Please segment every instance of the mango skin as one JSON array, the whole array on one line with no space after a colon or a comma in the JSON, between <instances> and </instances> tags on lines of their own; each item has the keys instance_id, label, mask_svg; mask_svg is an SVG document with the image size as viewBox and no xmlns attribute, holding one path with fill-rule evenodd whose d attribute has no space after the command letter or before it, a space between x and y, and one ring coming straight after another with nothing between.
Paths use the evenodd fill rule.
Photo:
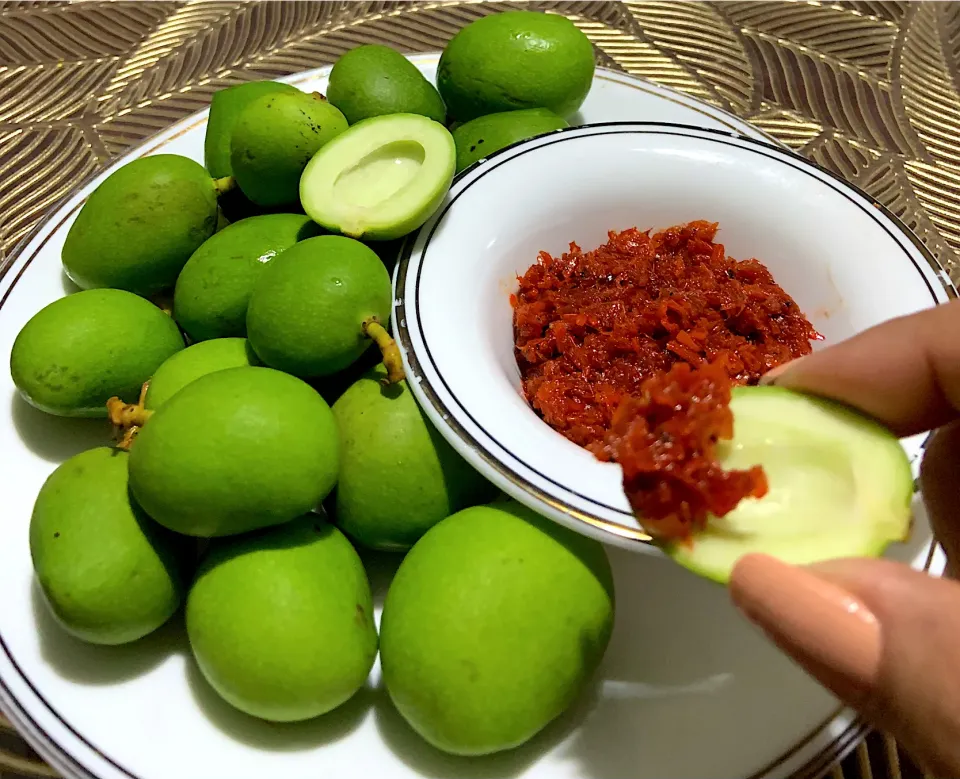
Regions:
<instances>
[{"instance_id":1,"label":"mango skin","mask_svg":"<svg viewBox=\"0 0 960 779\"><path fill-rule=\"evenodd\" d=\"M385 388L380 382L386 377L386 370L381 364L359 379L337 400L332 409L340 434L341 464L334 502L334 514L337 525L353 539L369 548L400 551L409 549L430 528L456 511L494 499L498 491L457 453L427 419L415 401L405 381Z\"/></svg>"},{"instance_id":2,"label":"mango skin","mask_svg":"<svg viewBox=\"0 0 960 779\"><path fill-rule=\"evenodd\" d=\"M285 83L273 81L254 81L236 85L219 90L212 95L205 133L204 154L204 164L211 176L215 178L227 177L233 173L230 161L230 140L237 121L244 108L252 101L264 95L284 92L291 93L300 91L295 87Z\"/></svg>"},{"instance_id":3,"label":"mango skin","mask_svg":"<svg viewBox=\"0 0 960 779\"><path fill-rule=\"evenodd\" d=\"M428 742L445 752L462 755L480 755L513 748L526 742L574 703L601 661L613 630L614 608L612 575L602 545L542 518L516 503L507 501L461 511L431 528L405 557L387 594L381 620L381 665L387 690L399 713Z\"/></svg>"},{"instance_id":4,"label":"mango skin","mask_svg":"<svg viewBox=\"0 0 960 779\"><path fill-rule=\"evenodd\" d=\"M161 154L135 159L112 173L89 197L69 230L62 251L62 261L65 272L81 288L117 288L148 296L173 287L179 273L193 252L216 231L218 216L216 193L212 179L203 167L191 159L179 155Z\"/></svg>"},{"instance_id":5,"label":"mango skin","mask_svg":"<svg viewBox=\"0 0 960 779\"><path fill-rule=\"evenodd\" d=\"M156 410L134 440L130 460L130 488L136 500L152 518L169 529L190 536L209 537L233 535L287 522L318 506L336 483L339 459L336 425L329 407L318 393L299 379L265 367L238 367L207 374L187 385Z\"/></svg>"},{"instance_id":6,"label":"mango skin","mask_svg":"<svg viewBox=\"0 0 960 779\"><path fill-rule=\"evenodd\" d=\"M106 446L78 454L60 465L46 480L36 500L30 523L30 549L34 568L47 603L58 623L69 633L92 644L116 645L135 641L163 625L181 605L187 576L185 550L180 540L155 524L128 496L127 453Z\"/></svg>"},{"instance_id":7,"label":"mango skin","mask_svg":"<svg viewBox=\"0 0 960 779\"><path fill-rule=\"evenodd\" d=\"M311 383L329 404L333 407L338 399L356 382L375 367L382 364L382 354L378 348L370 347L359 358L346 369L342 371L312 382Z\"/></svg>"},{"instance_id":8,"label":"mango skin","mask_svg":"<svg viewBox=\"0 0 960 779\"><path fill-rule=\"evenodd\" d=\"M227 337L241 337L246 335L246 310L253 287L263 268L278 254L299 241L319 234L322 229L307 216L295 214L270 214L250 217L230 224L206 241L189 259L177 279L174 295L174 318L193 341Z\"/></svg>"},{"instance_id":9,"label":"mango skin","mask_svg":"<svg viewBox=\"0 0 960 779\"><path fill-rule=\"evenodd\" d=\"M370 44L356 47L341 55L331 70L326 98L342 112L350 124L376 116L404 113L420 114L444 124L446 112L442 99L434 86L423 75L417 67L399 52L387 46Z\"/></svg>"},{"instance_id":10,"label":"mango skin","mask_svg":"<svg viewBox=\"0 0 960 779\"><path fill-rule=\"evenodd\" d=\"M252 346L264 364L303 378L324 377L344 370L361 356L373 343L363 334L362 323L373 315L385 326L391 313L392 293L390 277L376 253L359 241L341 236L320 236L299 242L271 261L261 274L251 295L247 313L247 334Z\"/></svg>"},{"instance_id":11,"label":"mango skin","mask_svg":"<svg viewBox=\"0 0 960 779\"><path fill-rule=\"evenodd\" d=\"M522 110L502 112L476 118L457 127L452 133L456 145L457 153L456 173L460 172L475 162L488 156L494 152L518 142L557 130L569 127L569 122L547 109L535 108Z\"/></svg>"},{"instance_id":12,"label":"mango skin","mask_svg":"<svg viewBox=\"0 0 960 779\"><path fill-rule=\"evenodd\" d=\"M181 389L202 376L225 369L258 365L258 361L245 338L222 338L196 343L173 355L160 366L150 380L145 399L145 408L154 410L162 405Z\"/></svg>"},{"instance_id":13,"label":"mango skin","mask_svg":"<svg viewBox=\"0 0 960 779\"><path fill-rule=\"evenodd\" d=\"M308 162L323 145L347 129L348 122L340 111L317 94L307 94L298 90L296 94L290 93L269 94L256 98L245 107L238 118L231 137L231 166L238 186L250 201L262 207L285 206L299 202L299 179Z\"/></svg>"},{"instance_id":14,"label":"mango skin","mask_svg":"<svg viewBox=\"0 0 960 779\"><path fill-rule=\"evenodd\" d=\"M48 304L30 319L17 336L11 351L10 368L13 381L26 401L42 411L61 416L106 417L106 400L116 395L129 404L137 401L142 385L167 358L184 348L184 341L174 321L150 302L132 293L119 290L102 289L77 292Z\"/></svg>"},{"instance_id":15,"label":"mango skin","mask_svg":"<svg viewBox=\"0 0 960 779\"><path fill-rule=\"evenodd\" d=\"M437 85L451 118L462 123L487 114L527 108L546 108L565 118L576 112L584 101L592 84L595 69L593 48L588 38L566 17L534 11L516 10L481 17L460 30L444 49L438 66Z\"/></svg>"},{"instance_id":16,"label":"mango skin","mask_svg":"<svg viewBox=\"0 0 960 779\"><path fill-rule=\"evenodd\" d=\"M254 717L280 722L303 721L324 714L348 700L364 685L378 651L370 586L359 556L342 534L316 516L306 516L281 527L218 543L204 560L187 601L186 623L192 651L205 678L228 703Z\"/></svg>"}]
</instances>

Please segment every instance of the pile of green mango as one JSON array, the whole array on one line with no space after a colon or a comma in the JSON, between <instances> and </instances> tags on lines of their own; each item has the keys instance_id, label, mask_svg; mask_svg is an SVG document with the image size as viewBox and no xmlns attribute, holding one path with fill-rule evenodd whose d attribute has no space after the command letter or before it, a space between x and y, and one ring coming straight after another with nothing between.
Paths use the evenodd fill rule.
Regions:
<instances>
[{"instance_id":1,"label":"pile of green mango","mask_svg":"<svg viewBox=\"0 0 960 779\"><path fill-rule=\"evenodd\" d=\"M434 429L404 380L402 357L388 330L392 300L387 245L423 224L443 199L456 170L511 142L566 125L587 94L593 73L593 51L583 34L563 17L520 11L480 18L453 38L440 61L439 91L402 55L384 46L361 46L335 63L326 96L265 80L216 91L211 101L203 164L166 153L139 158L113 172L92 192L70 228L62 252L63 270L81 289L46 306L23 326L10 353L10 371L22 398L45 414L104 418L104 444L64 461L42 485L30 520L30 553L45 600L63 630L89 643L111 645L136 642L183 610L191 649L204 678L228 703L253 716L280 723L319 717L346 702L364 684L379 652L386 689L401 714L427 741L448 752L477 756L525 743L573 702L603 658L614 619L614 588L603 548L505 499ZM388 594L378 632L362 549L406 554Z\"/></svg>"}]
</instances>

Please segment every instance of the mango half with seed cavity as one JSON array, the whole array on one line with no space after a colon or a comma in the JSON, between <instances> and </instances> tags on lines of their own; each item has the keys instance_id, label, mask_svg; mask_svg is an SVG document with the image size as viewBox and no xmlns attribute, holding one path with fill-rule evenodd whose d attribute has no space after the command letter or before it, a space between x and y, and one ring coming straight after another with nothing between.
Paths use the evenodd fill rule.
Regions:
<instances>
[{"instance_id":1,"label":"mango half with seed cavity","mask_svg":"<svg viewBox=\"0 0 960 779\"><path fill-rule=\"evenodd\" d=\"M418 228L427 221L443 200L453 179L456 161L456 148L450 132L438 122L417 114L393 114L360 121L322 147L307 165L300 180L300 199L305 212L321 226L353 238L378 241L399 238Z\"/></svg>"},{"instance_id":2,"label":"mango half with seed cavity","mask_svg":"<svg viewBox=\"0 0 960 779\"><path fill-rule=\"evenodd\" d=\"M750 553L765 553L792 564L802 565L839 557L878 557L892 544L909 538L914 481L910 461L898 437L877 422L836 402L776 386L734 387L730 407L734 417L734 437L717 445L718 462L726 469L745 469L761 464L768 479L769 491L762 499L746 498L723 517L710 517L704 529L694 533L688 542L663 543L664 551L677 562L701 576L725 584L740 557Z\"/></svg>"}]
</instances>

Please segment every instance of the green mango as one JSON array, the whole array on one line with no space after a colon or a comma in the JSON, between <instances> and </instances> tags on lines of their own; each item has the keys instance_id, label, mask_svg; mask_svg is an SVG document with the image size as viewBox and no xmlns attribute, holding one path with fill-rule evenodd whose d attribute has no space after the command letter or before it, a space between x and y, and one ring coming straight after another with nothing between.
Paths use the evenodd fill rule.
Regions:
<instances>
[{"instance_id":1,"label":"green mango","mask_svg":"<svg viewBox=\"0 0 960 779\"><path fill-rule=\"evenodd\" d=\"M329 141L348 128L348 124L342 113L318 94L309 94L299 91L295 93L277 93L260 96L249 103L240 114L232 133L230 162L237 185L249 200L261 207L288 206L299 202L299 185L301 174L313 155Z\"/></svg>"},{"instance_id":2,"label":"green mango","mask_svg":"<svg viewBox=\"0 0 960 779\"><path fill-rule=\"evenodd\" d=\"M130 460L130 488L137 502L160 524L179 533L199 537L228 536L284 523L319 506L336 482L339 460L336 425L329 406L312 387L289 375L263 367L240 367L220 370L195 379L173 395L149 416L133 443Z\"/></svg>"},{"instance_id":3,"label":"green mango","mask_svg":"<svg viewBox=\"0 0 960 779\"><path fill-rule=\"evenodd\" d=\"M375 44L357 46L340 56L331 71L326 98L342 112L350 124L375 116L406 113L419 114L441 123L445 122L445 107L437 90L411 61L389 46Z\"/></svg>"},{"instance_id":4,"label":"green mango","mask_svg":"<svg viewBox=\"0 0 960 779\"><path fill-rule=\"evenodd\" d=\"M352 697L364 685L378 651L370 586L359 556L343 535L314 515L300 518L280 527L216 543L203 562L187 600L186 621L191 648L203 676L227 702L253 717L280 722L303 721L327 713Z\"/></svg>"},{"instance_id":5,"label":"green mango","mask_svg":"<svg viewBox=\"0 0 960 779\"><path fill-rule=\"evenodd\" d=\"M323 377L342 371L358 359L372 343L364 331L364 323L373 317L385 325L390 315L392 296L390 277L378 256L368 247L356 240L339 236L320 236L299 242L272 260L262 272L251 295L247 313L247 334L254 351L266 365L304 378Z\"/></svg>"},{"instance_id":6,"label":"green mango","mask_svg":"<svg viewBox=\"0 0 960 779\"><path fill-rule=\"evenodd\" d=\"M595 69L593 45L571 20L561 15L525 10L515 10L481 17L461 29L445 47L438 66L437 85L451 118L462 123L487 114L526 108L546 108L565 118L575 113L581 106L591 88Z\"/></svg>"},{"instance_id":7,"label":"green mango","mask_svg":"<svg viewBox=\"0 0 960 779\"><path fill-rule=\"evenodd\" d=\"M341 459L338 483L334 496L334 514L337 525L352 538L370 549L407 550L431 527L456 511L494 499L498 491L462 458L431 424L415 401L405 381L389 387L382 386L387 371L380 365L354 383L332 406L339 430Z\"/></svg>"},{"instance_id":8,"label":"green mango","mask_svg":"<svg viewBox=\"0 0 960 779\"><path fill-rule=\"evenodd\" d=\"M64 271L82 289L109 287L149 296L173 287L179 273L193 252L214 233L218 223L217 192L214 181L202 166L186 157L170 154L160 154L138 158L116 170L91 193L68 231L61 254Z\"/></svg>"},{"instance_id":9,"label":"green mango","mask_svg":"<svg viewBox=\"0 0 960 779\"><path fill-rule=\"evenodd\" d=\"M480 755L510 749L526 742L572 705L596 670L606 650L612 632L615 605L611 570L602 545L541 517L511 500L460 511L431 528L405 557L387 593L381 620L380 658L384 684L397 709L411 727L436 748L458 755Z\"/></svg>"},{"instance_id":10,"label":"green mango","mask_svg":"<svg viewBox=\"0 0 960 779\"><path fill-rule=\"evenodd\" d=\"M321 228L307 216L294 214L269 214L246 218L229 225L209 239L194 252L181 272L174 291L173 316L194 342L214 338L245 336L247 304L255 282L266 265L275 256L299 241L320 234Z\"/></svg>"},{"instance_id":11,"label":"green mango","mask_svg":"<svg viewBox=\"0 0 960 779\"><path fill-rule=\"evenodd\" d=\"M457 174L475 162L509 145L560 129L569 127L569 123L544 107L496 113L482 116L460 125L452 132L457 151Z\"/></svg>"},{"instance_id":12,"label":"green mango","mask_svg":"<svg viewBox=\"0 0 960 779\"><path fill-rule=\"evenodd\" d=\"M90 643L112 645L134 642L164 624L179 607L186 587L186 547L172 534L157 525L128 497L128 453L102 446L74 456L58 467L46 480L36 500L30 522L30 551L38 582L56 621L69 633Z\"/></svg>"},{"instance_id":13,"label":"green mango","mask_svg":"<svg viewBox=\"0 0 960 779\"><path fill-rule=\"evenodd\" d=\"M42 411L62 416L106 417L106 401L115 395L128 404L137 402L143 384L166 359L184 348L184 341L174 321L152 303L132 293L119 290L100 289L77 292L48 304L30 319L17 336L11 351L10 368L14 383L25 400Z\"/></svg>"},{"instance_id":14,"label":"green mango","mask_svg":"<svg viewBox=\"0 0 960 779\"><path fill-rule=\"evenodd\" d=\"M295 87L286 83L271 81L253 81L232 86L219 90L212 95L206 129L204 147L204 164L212 177L217 178L231 176L233 172L230 161L230 143L233 130L243 109L254 100L264 95L280 93L294 93L300 91Z\"/></svg>"},{"instance_id":15,"label":"green mango","mask_svg":"<svg viewBox=\"0 0 960 779\"><path fill-rule=\"evenodd\" d=\"M202 376L221 370L230 368L257 365L259 362L245 338L218 338L194 344L173 355L158 368L150 380L144 401L145 408L154 410L162 405L181 389Z\"/></svg>"}]
</instances>

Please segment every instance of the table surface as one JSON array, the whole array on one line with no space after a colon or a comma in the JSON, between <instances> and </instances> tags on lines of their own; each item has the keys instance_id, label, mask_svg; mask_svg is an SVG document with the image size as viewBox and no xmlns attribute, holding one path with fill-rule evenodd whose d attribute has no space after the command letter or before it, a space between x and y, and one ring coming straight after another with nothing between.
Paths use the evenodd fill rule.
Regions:
<instances>
[{"instance_id":1,"label":"table surface","mask_svg":"<svg viewBox=\"0 0 960 779\"><path fill-rule=\"evenodd\" d=\"M960 3L900 2L542 2L520 3L430 2L118 2L52 0L48 2L0 2L0 268L48 211L73 187L127 148L207 104L212 91L239 81L274 77L331 63L344 51L360 43L381 42L407 52L438 50L462 25L486 13L515 7L538 8L570 16L596 44L597 62L678 89L735 113L876 197L915 231L957 283L960 276ZM843 764L832 769L831 778L920 777L892 740L874 733ZM0 779L56 775L33 755L0 717Z\"/></svg>"}]
</instances>

